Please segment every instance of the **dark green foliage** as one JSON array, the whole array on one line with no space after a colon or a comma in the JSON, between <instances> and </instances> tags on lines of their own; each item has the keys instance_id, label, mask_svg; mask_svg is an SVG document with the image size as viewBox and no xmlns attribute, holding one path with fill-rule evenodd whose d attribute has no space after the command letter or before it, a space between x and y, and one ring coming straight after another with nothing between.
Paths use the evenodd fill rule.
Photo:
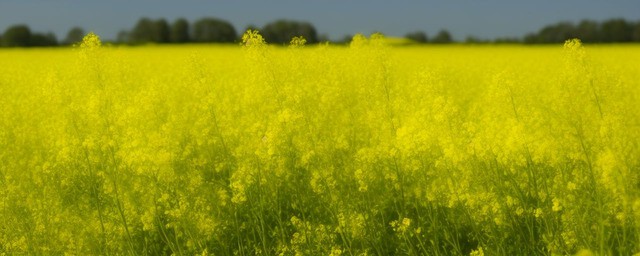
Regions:
<instances>
[{"instance_id":1,"label":"dark green foliage","mask_svg":"<svg viewBox=\"0 0 640 256\"><path fill-rule=\"evenodd\" d=\"M552 25L546 26L536 33L532 33L525 36L524 42L529 44L550 43L561 43L569 39L576 38L580 38L582 42L593 43L605 43L628 42L640 42L640 36L635 36L638 25L623 19L611 19L600 23L590 20L583 20L577 25L570 22L560 22Z\"/></svg>"},{"instance_id":2,"label":"dark green foliage","mask_svg":"<svg viewBox=\"0 0 640 256\"><path fill-rule=\"evenodd\" d=\"M71 45L79 42L82 41L83 38L85 34L85 32L82 28L78 27L73 27L75 28L70 29L67 34L63 42L65 44Z\"/></svg>"},{"instance_id":3,"label":"dark green foliage","mask_svg":"<svg viewBox=\"0 0 640 256\"><path fill-rule=\"evenodd\" d=\"M430 41L433 43L444 44L448 43L452 43L453 41L451 34L448 31L443 29L444 30L440 30L436 36Z\"/></svg>"},{"instance_id":4,"label":"dark green foliage","mask_svg":"<svg viewBox=\"0 0 640 256\"><path fill-rule=\"evenodd\" d=\"M640 42L640 21L639 21L637 22L636 22L633 28L632 37L634 42Z\"/></svg>"},{"instance_id":5,"label":"dark green foliage","mask_svg":"<svg viewBox=\"0 0 640 256\"><path fill-rule=\"evenodd\" d=\"M428 42L428 37L426 33L422 31L417 31L415 32L409 33L405 35L405 38L410 39L418 43L424 43Z\"/></svg>"},{"instance_id":6,"label":"dark green foliage","mask_svg":"<svg viewBox=\"0 0 640 256\"><path fill-rule=\"evenodd\" d=\"M169 26L166 20L164 19L153 20L148 18L141 18L137 23L133 29L128 36L128 42L133 44L156 43L169 43L170 31Z\"/></svg>"},{"instance_id":7,"label":"dark green foliage","mask_svg":"<svg viewBox=\"0 0 640 256\"><path fill-rule=\"evenodd\" d=\"M595 42L599 41L601 37L599 28L599 24L597 22L590 20L584 20L580 22L576 28L577 30L577 34L582 41L587 42Z\"/></svg>"},{"instance_id":8,"label":"dark green foliage","mask_svg":"<svg viewBox=\"0 0 640 256\"><path fill-rule=\"evenodd\" d=\"M202 42L231 43L237 40L237 34L235 28L227 21L215 18L202 18L194 23L193 28L193 38L192 38L194 42Z\"/></svg>"},{"instance_id":9,"label":"dark green foliage","mask_svg":"<svg viewBox=\"0 0 640 256\"><path fill-rule=\"evenodd\" d=\"M171 28L170 41L173 43L185 43L190 41L189 28L189 24L187 20L182 18L179 19L178 19L172 24Z\"/></svg>"},{"instance_id":10,"label":"dark green foliage","mask_svg":"<svg viewBox=\"0 0 640 256\"><path fill-rule=\"evenodd\" d=\"M30 46L34 46L38 47L38 46L42 47L51 46L57 46L58 42L56 36L52 33L48 33L44 34L40 33L35 33L31 35L30 44Z\"/></svg>"},{"instance_id":11,"label":"dark green foliage","mask_svg":"<svg viewBox=\"0 0 640 256\"><path fill-rule=\"evenodd\" d=\"M547 26L540 30L539 34L527 36L525 39L525 42L530 43L561 43L569 39L575 38L577 37L576 28L572 23L568 22L562 22L554 25Z\"/></svg>"},{"instance_id":12,"label":"dark green foliage","mask_svg":"<svg viewBox=\"0 0 640 256\"><path fill-rule=\"evenodd\" d=\"M130 33L128 38L130 43L145 43L152 42L154 37L153 32L154 28L153 30L154 22L147 18L141 18L136 24L133 29Z\"/></svg>"},{"instance_id":13,"label":"dark green foliage","mask_svg":"<svg viewBox=\"0 0 640 256\"><path fill-rule=\"evenodd\" d=\"M633 29L632 24L628 23L625 19L613 19L604 22L601 26L601 30L603 42L628 42L632 41L633 33Z\"/></svg>"},{"instance_id":14,"label":"dark green foliage","mask_svg":"<svg viewBox=\"0 0 640 256\"><path fill-rule=\"evenodd\" d=\"M318 43L317 33L315 27L311 24L307 22L303 22L287 20L278 20L264 26L261 32L264 36L265 40L269 43L278 44L286 44L290 42L292 38L300 36L304 37L307 41L307 43Z\"/></svg>"},{"instance_id":15,"label":"dark green foliage","mask_svg":"<svg viewBox=\"0 0 640 256\"><path fill-rule=\"evenodd\" d=\"M2 46L9 47L21 47L30 46L31 35L32 37L31 31L28 26L24 25L15 25L8 28L3 35Z\"/></svg>"},{"instance_id":16,"label":"dark green foliage","mask_svg":"<svg viewBox=\"0 0 640 256\"><path fill-rule=\"evenodd\" d=\"M0 45L6 47L10 47L49 46L56 46L58 43L56 38L54 34L50 33L42 34L44 33L32 33L29 27L25 25L15 25L10 27L5 31L4 35L0 41Z\"/></svg>"},{"instance_id":17,"label":"dark green foliage","mask_svg":"<svg viewBox=\"0 0 640 256\"><path fill-rule=\"evenodd\" d=\"M169 43L170 41L171 31L168 22L164 19L159 19L154 22L153 31L155 36L154 38L154 42L161 43Z\"/></svg>"},{"instance_id":18,"label":"dark green foliage","mask_svg":"<svg viewBox=\"0 0 640 256\"><path fill-rule=\"evenodd\" d=\"M484 40L481 39L475 36L472 36L470 35L466 37L464 42L470 44L484 43Z\"/></svg>"},{"instance_id":19,"label":"dark green foliage","mask_svg":"<svg viewBox=\"0 0 640 256\"><path fill-rule=\"evenodd\" d=\"M493 42L497 44L514 44L523 42L518 38L509 37L504 37L500 38L496 38Z\"/></svg>"}]
</instances>

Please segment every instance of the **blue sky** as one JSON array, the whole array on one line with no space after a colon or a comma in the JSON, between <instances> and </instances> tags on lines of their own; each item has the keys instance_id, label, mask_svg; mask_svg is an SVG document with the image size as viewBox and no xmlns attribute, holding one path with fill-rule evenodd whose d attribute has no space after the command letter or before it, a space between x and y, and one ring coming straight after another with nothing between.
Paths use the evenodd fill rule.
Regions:
<instances>
[{"instance_id":1,"label":"blue sky","mask_svg":"<svg viewBox=\"0 0 640 256\"><path fill-rule=\"evenodd\" d=\"M464 39L468 34L484 38L521 36L529 32L533 32L545 25L561 21L578 21L582 19L604 20L609 18L620 17L636 21L640 20L640 0L548 0L528 1L506 0L366 0L235 0L181 0L112 0L108 1L80 0L0 0L0 32L14 24L27 24L36 32L54 32L61 40L71 26L80 26L89 31L93 31L107 39L114 39L120 30L131 28L140 17L167 18L170 22L180 16L192 21L202 17L209 16L227 19L240 31L250 24L261 26L270 21L281 18L309 21L314 24L320 34L326 34L333 39L342 38L345 34L380 32L390 36L401 36L409 32L421 30L432 36L441 28L446 28L458 39Z\"/></svg>"}]
</instances>

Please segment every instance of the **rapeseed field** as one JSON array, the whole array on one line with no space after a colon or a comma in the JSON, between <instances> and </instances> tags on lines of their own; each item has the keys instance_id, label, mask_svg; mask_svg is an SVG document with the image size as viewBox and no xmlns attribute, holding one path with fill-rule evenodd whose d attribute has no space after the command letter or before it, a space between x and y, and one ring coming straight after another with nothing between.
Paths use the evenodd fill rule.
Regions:
<instances>
[{"instance_id":1,"label":"rapeseed field","mask_svg":"<svg viewBox=\"0 0 640 256\"><path fill-rule=\"evenodd\" d=\"M0 255L527 255L632 255L640 252L640 45L583 45L576 39L561 45L533 46L511 45L389 46L383 35L355 36L349 46L305 45L305 39L296 37L288 47L268 46L257 31L247 31L240 45L206 45L129 47L102 45L97 35L89 34L76 48L0 49Z\"/></svg>"}]
</instances>

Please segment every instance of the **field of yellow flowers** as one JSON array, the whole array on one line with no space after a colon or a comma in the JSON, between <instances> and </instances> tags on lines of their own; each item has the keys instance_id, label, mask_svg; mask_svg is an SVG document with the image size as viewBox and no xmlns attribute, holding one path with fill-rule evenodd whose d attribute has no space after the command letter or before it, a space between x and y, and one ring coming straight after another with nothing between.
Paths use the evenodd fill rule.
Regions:
<instances>
[{"instance_id":1,"label":"field of yellow flowers","mask_svg":"<svg viewBox=\"0 0 640 256\"><path fill-rule=\"evenodd\" d=\"M126 47L102 46L98 36L90 34L74 49L2 49L0 57L0 254L62 255L564 255L630 255L640 252L640 53L640 45L582 46L579 40L567 41L564 46L468 45L390 47L381 35L355 36L349 46L305 46L303 38L295 38L289 47L269 47L256 31L248 31L241 46L203 45Z\"/></svg>"}]
</instances>

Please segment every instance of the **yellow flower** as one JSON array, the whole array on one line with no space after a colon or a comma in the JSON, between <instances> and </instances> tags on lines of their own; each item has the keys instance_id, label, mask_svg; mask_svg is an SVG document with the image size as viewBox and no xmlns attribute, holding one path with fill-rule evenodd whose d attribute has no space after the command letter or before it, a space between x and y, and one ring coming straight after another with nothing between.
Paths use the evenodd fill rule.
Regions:
<instances>
[{"instance_id":1,"label":"yellow flower","mask_svg":"<svg viewBox=\"0 0 640 256\"><path fill-rule=\"evenodd\" d=\"M92 32L89 32L82 40L80 47L82 49L92 49L99 48L102 44L100 37Z\"/></svg>"},{"instance_id":2,"label":"yellow flower","mask_svg":"<svg viewBox=\"0 0 640 256\"><path fill-rule=\"evenodd\" d=\"M552 201L553 203L552 210L555 212L562 210L562 207L560 203L560 200L556 198L553 198Z\"/></svg>"},{"instance_id":3,"label":"yellow flower","mask_svg":"<svg viewBox=\"0 0 640 256\"><path fill-rule=\"evenodd\" d=\"M478 247L477 249L471 251L470 256L484 256L484 251L482 247Z\"/></svg>"},{"instance_id":4,"label":"yellow flower","mask_svg":"<svg viewBox=\"0 0 640 256\"><path fill-rule=\"evenodd\" d=\"M541 218L543 214L543 210L540 208L536 208L534 211L534 216L537 218Z\"/></svg>"}]
</instances>

